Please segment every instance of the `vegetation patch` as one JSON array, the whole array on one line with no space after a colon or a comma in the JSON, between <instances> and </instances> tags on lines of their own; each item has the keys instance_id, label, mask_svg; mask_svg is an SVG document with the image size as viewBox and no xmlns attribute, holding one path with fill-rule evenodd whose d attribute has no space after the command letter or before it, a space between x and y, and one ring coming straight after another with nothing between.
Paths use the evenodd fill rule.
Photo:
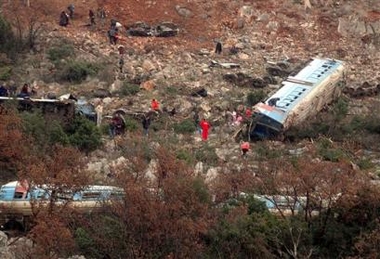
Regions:
<instances>
[{"instance_id":1,"label":"vegetation patch","mask_svg":"<svg viewBox=\"0 0 380 259\"><path fill-rule=\"evenodd\" d=\"M246 99L247 105L252 106L265 99L267 95L263 90L258 90L256 91L255 91L248 93Z\"/></svg>"},{"instance_id":2,"label":"vegetation patch","mask_svg":"<svg viewBox=\"0 0 380 259\"><path fill-rule=\"evenodd\" d=\"M123 96L129 96L136 95L140 90L140 86L138 84L134 84L130 82L126 81L124 81L120 91L120 94Z\"/></svg>"},{"instance_id":3,"label":"vegetation patch","mask_svg":"<svg viewBox=\"0 0 380 259\"><path fill-rule=\"evenodd\" d=\"M174 124L173 127L174 131L179 134L189 134L195 132L196 128L196 127L193 121L189 119L186 119L181 122Z\"/></svg>"},{"instance_id":4,"label":"vegetation patch","mask_svg":"<svg viewBox=\"0 0 380 259\"><path fill-rule=\"evenodd\" d=\"M69 43L66 42L61 45L50 48L47 52L48 56L48 59L54 63L58 63L59 62L63 59L65 59L73 57L75 54L75 50L73 45Z\"/></svg>"},{"instance_id":5,"label":"vegetation patch","mask_svg":"<svg viewBox=\"0 0 380 259\"><path fill-rule=\"evenodd\" d=\"M100 69L99 65L94 63L83 61L71 61L63 67L61 78L63 80L75 83L80 83L85 80L88 76L92 76L96 74L99 70Z\"/></svg>"}]
</instances>

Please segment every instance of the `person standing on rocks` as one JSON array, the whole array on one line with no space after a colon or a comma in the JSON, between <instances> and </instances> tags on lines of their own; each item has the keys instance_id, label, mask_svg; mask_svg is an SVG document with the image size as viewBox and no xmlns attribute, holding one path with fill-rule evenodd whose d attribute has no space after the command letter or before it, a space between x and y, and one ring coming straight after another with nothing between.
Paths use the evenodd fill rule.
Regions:
<instances>
[{"instance_id":1,"label":"person standing on rocks","mask_svg":"<svg viewBox=\"0 0 380 259\"><path fill-rule=\"evenodd\" d=\"M221 54L222 52L222 43L219 41L217 41L216 44L215 53L217 54Z\"/></svg>"},{"instance_id":2,"label":"person standing on rocks","mask_svg":"<svg viewBox=\"0 0 380 259\"><path fill-rule=\"evenodd\" d=\"M123 73L124 60L123 56L120 56L119 61L119 72L122 73Z\"/></svg>"},{"instance_id":3,"label":"person standing on rocks","mask_svg":"<svg viewBox=\"0 0 380 259\"><path fill-rule=\"evenodd\" d=\"M148 132L150 124L151 124L151 117L148 115L144 114L142 121L142 125L144 130L144 135L147 136L148 136L148 133L150 132Z\"/></svg>"},{"instance_id":4,"label":"person standing on rocks","mask_svg":"<svg viewBox=\"0 0 380 259\"><path fill-rule=\"evenodd\" d=\"M208 132L211 126L210 125L206 120L206 119L203 118L201 122L200 121L200 126L202 129L202 139L203 141L207 141L208 137Z\"/></svg>"},{"instance_id":5,"label":"person standing on rocks","mask_svg":"<svg viewBox=\"0 0 380 259\"><path fill-rule=\"evenodd\" d=\"M89 13L90 24L92 27L96 25L95 20L95 14L94 13L90 8Z\"/></svg>"}]
</instances>

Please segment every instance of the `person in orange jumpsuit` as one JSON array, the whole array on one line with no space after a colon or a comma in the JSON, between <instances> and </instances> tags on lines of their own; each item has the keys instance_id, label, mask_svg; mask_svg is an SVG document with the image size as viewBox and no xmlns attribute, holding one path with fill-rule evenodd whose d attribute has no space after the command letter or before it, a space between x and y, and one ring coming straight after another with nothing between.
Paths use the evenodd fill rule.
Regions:
<instances>
[{"instance_id":1,"label":"person in orange jumpsuit","mask_svg":"<svg viewBox=\"0 0 380 259\"><path fill-rule=\"evenodd\" d=\"M202 129L202 138L205 142L208 138L208 132L211 126L210 125L207 121L203 118L201 122L200 121L200 126Z\"/></svg>"},{"instance_id":2,"label":"person in orange jumpsuit","mask_svg":"<svg viewBox=\"0 0 380 259\"><path fill-rule=\"evenodd\" d=\"M151 106L152 110L157 111L159 110L159 103L156 99L152 99L151 104Z\"/></svg>"}]
</instances>

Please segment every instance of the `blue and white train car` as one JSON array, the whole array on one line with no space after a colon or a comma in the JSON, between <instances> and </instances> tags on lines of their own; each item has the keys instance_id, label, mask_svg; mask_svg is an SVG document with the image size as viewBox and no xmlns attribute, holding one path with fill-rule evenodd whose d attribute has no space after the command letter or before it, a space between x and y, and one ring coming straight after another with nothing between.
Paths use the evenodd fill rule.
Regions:
<instances>
[{"instance_id":1,"label":"blue and white train car","mask_svg":"<svg viewBox=\"0 0 380 259\"><path fill-rule=\"evenodd\" d=\"M29 184L25 181L13 181L1 186L0 192L0 215L1 225L7 224L7 222L11 221L20 223L23 226L28 218L33 215L32 207L34 203L40 206L48 205L51 197L52 189L47 185L29 187ZM63 205L68 206L72 209L82 213L95 211L103 207L104 203L117 199L121 199L125 194L123 189L115 186L89 185L79 191L69 191L62 193L56 193L54 202L58 206Z\"/></svg>"},{"instance_id":2,"label":"blue and white train car","mask_svg":"<svg viewBox=\"0 0 380 259\"><path fill-rule=\"evenodd\" d=\"M250 130L250 137L254 139L274 138L292 126L296 126L318 113L323 107L331 102L341 95L344 84L340 83L344 81L345 67L344 62L338 60L332 59L315 58L310 62L299 72L294 76L290 76L282 83L282 87L265 101L259 103L254 106L254 118Z\"/></svg>"}]
</instances>

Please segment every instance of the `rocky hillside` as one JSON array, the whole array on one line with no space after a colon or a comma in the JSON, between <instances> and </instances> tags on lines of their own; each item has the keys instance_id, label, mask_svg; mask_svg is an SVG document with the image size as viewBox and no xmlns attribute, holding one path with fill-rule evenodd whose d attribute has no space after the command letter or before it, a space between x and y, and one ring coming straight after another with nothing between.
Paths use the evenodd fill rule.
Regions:
<instances>
[{"instance_id":1,"label":"rocky hillside","mask_svg":"<svg viewBox=\"0 0 380 259\"><path fill-rule=\"evenodd\" d=\"M175 108L176 114L169 118L170 123L179 123L186 119L192 119L192 111L196 108L212 123L212 128L209 144L213 147L220 161L233 165L240 161L238 143L233 139L238 128L229 125L225 118L225 112L246 104L247 94L260 90L268 93L278 88L282 77L268 74L266 68L274 62L284 61L295 67L316 56L339 59L347 62L347 96L351 98L351 113L364 113L369 111L365 103L378 101L372 96L377 95L380 75L376 69L380 62L378 51L380 44L380 3L376 1L311 1L311 8L304 5L302 1L266 1L227 0L209 1L166 0L146 1L133 0L124 2L113 0L99 1L72 1L76 7L74 18L68 27L60 27L57 22L60 11L65 9L69 1L54 2L55 6L44 18L44 26L33 53L26 55L21 65L14 69L13 80L19 85L26 81L38 86L38 95L45 96L49 93L59 95L70 92L78 96L84 96L90 103L103 106L103 115L109 115L120 108L130 113L148 112L151 99L156 98L167 111ZM69 42L74 46L76 60L102 64L102 69L82 82L73 84L61 81L58 68L47 53L50 49ZM126 28L137 22L143 22L152 26L165 22L175 24L180 31L173 37L135 37L127 35ZM114 153L114 142L107 140L106 149L93 154L91 168L100 173L108 172L110 161L123 156L119 153ZM165 127L155 132L151 139L174 135L186 148L195 149L201 147L200 136L194 133L190 138L181 136ZM108 43L107 32L111 19L115 19L123 25L120 41L115 46ZM89 26L88 12L90 8L96 12L98 8L105 8L107 16L103 23L97 16L95 27ZM132 95L121 94L126 82L140 87L140 91ZM120 58L119 51L121 45L125 50L123 71L119 71L118 63ZM221 54L214 54L216 41L222 42L223 50ZM207 90L207 97L196 96L197 90ZM234 63L237 67L225 68L219 63ZM269 83L262 78L270 77Z\"/></svg>"}]
</instances>

